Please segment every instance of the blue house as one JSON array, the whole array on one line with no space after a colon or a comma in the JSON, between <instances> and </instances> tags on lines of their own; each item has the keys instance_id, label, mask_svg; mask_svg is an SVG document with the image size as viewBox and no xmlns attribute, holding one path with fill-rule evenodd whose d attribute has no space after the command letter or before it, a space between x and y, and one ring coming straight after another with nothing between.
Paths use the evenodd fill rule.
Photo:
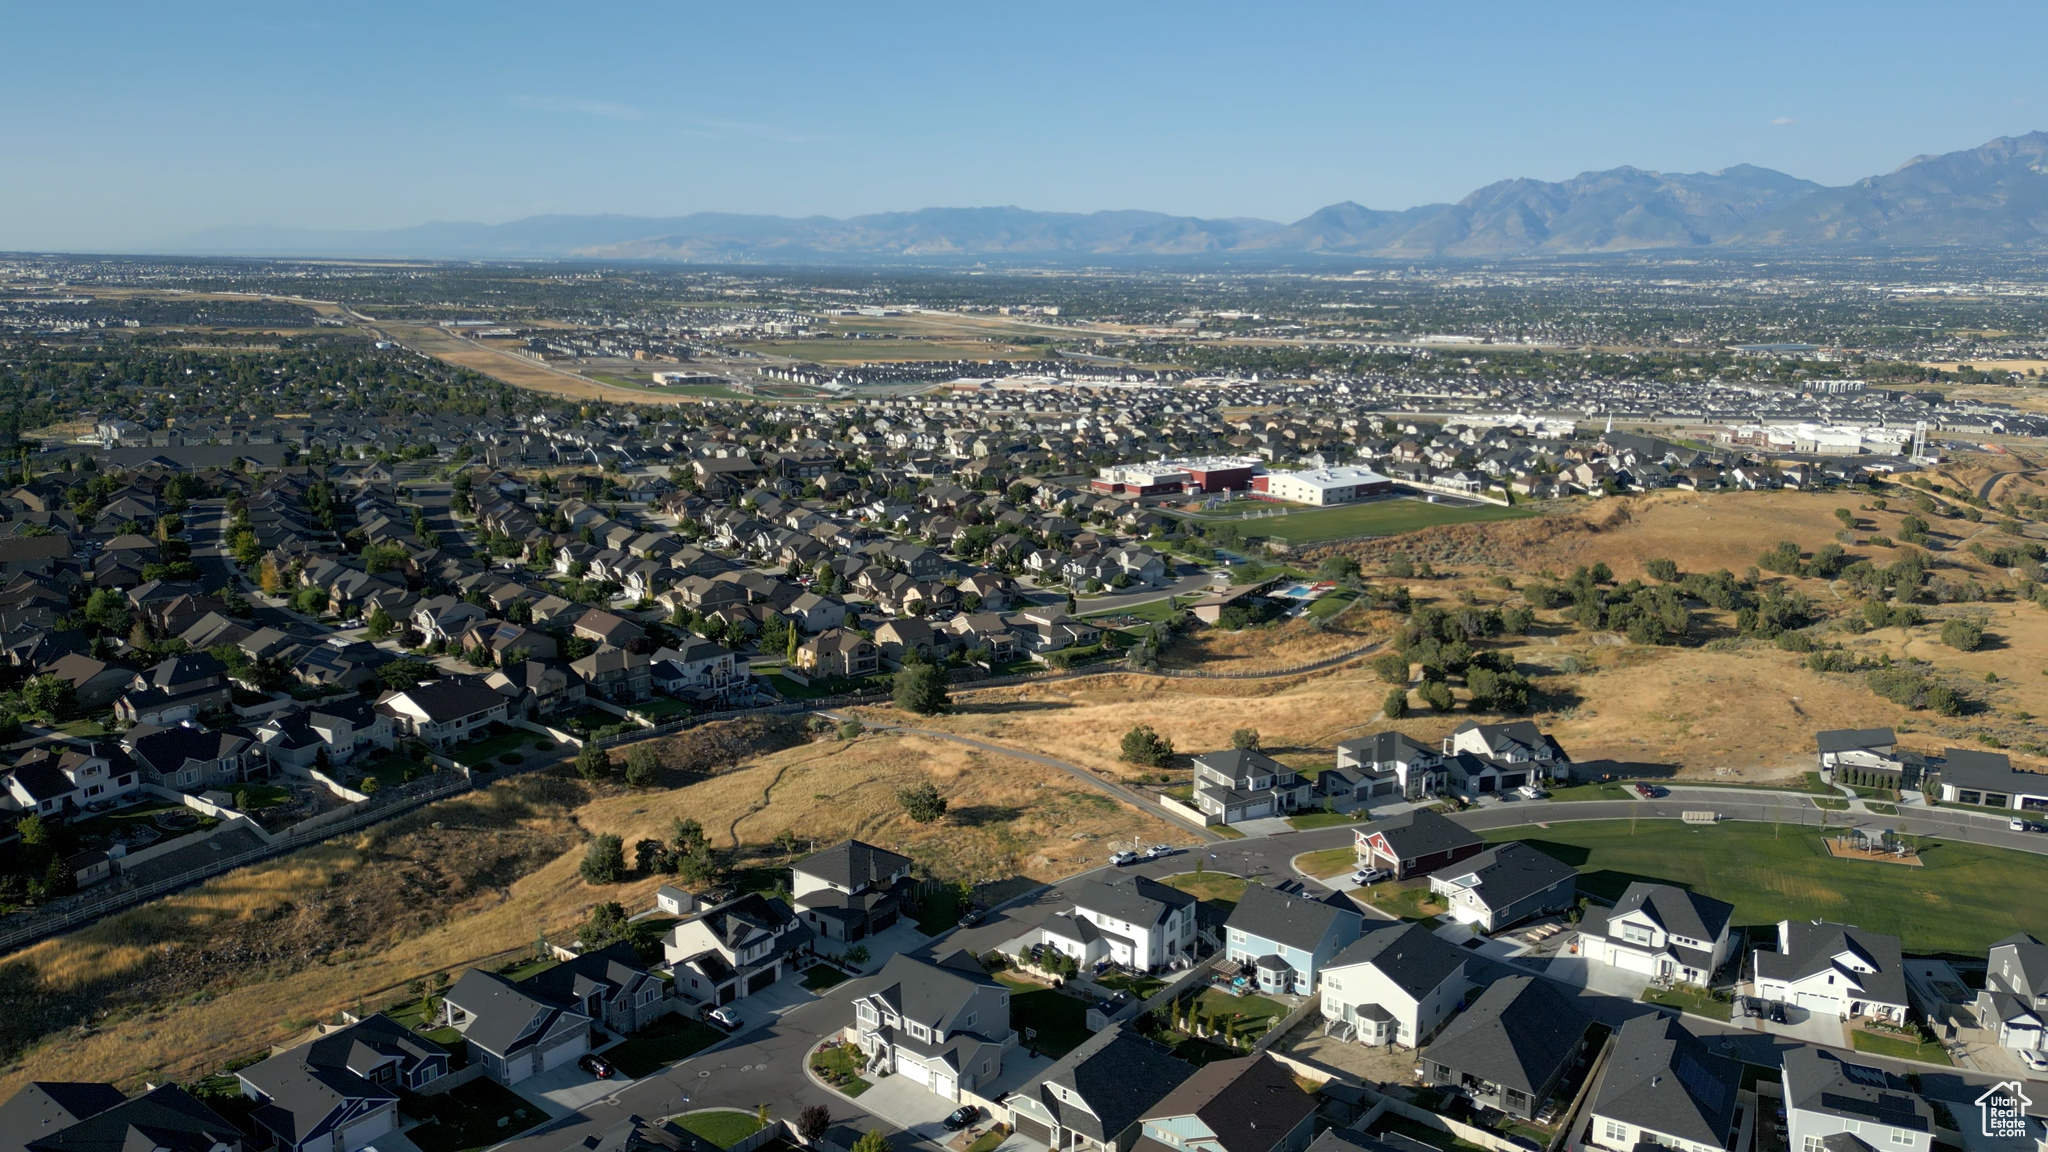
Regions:
<instances>
[{"instance_id":1,"label":"blue house","mask_svg":"<svg viewBox=\"0 0 2048 1152\"><path fill-rule=\"evenodd\" d=\"M1329 960L1360 936L1362 916L1347 896L1334 892L1318 897L1307 892L1298 882L1286 882L1274 887L1249 886L1226 922L1226 959L1265 992L1311 993Z\"/></svg>"}]
</instances>

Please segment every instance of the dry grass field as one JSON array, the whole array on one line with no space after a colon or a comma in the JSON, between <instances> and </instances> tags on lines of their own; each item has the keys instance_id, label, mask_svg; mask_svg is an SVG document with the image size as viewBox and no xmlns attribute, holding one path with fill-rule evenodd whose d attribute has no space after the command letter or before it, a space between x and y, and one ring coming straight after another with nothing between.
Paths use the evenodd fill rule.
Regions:
<instances>
[{"instance_id":1,"label":"dry grass field","mask_svg":"<svg viewBox=\"0 0 2048 1152\"><path fill-rule=\"evenodd\" d=\"M28 1079L187 1080L363 1002L376 1008L418 977L521 954L541 935L566 940L598 901L617 900L631 909L647 908L662 877L636 877L618 886L590 887L576 873L589 834L665 837L674 818L693 818L744 867L786 864L771 843L784 830L824 845L852 835L911 854L928 874L946 880L1050 879L1103 862L1112 840L1186 841L1189 837L1048 769L925 739L870 735L851 742L807 743L744 762L735 770L670 789L634 790L552 776L529 776L423 810L372 832L238 872L21 953L0 969L1 1038L20 1055L0 1073L0 1097ZM934 781L952 804L945 822L922 826L910 822L895 798L898 789L923 779Z\"/></svg>"},{"instance_id":2,"label":"dry grass field","mask_svg":"<svg viewBox=\"0 0 2048 1152\"><path fill-rule=\"evenodd\" d=\"M461 339L435 326L379 321L378 325L404 346L441 361L473 370L516 387L578 399L631 403L681 403L695 398L664 395L602 384L589 378L548 368L528 359L472 341Z\"/></svg>"}]
</instances>

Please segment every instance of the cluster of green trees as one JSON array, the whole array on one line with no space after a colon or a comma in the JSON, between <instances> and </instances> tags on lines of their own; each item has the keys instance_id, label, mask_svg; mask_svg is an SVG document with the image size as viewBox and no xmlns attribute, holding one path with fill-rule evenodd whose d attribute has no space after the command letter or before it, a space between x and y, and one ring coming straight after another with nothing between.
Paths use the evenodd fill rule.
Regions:
<instances>
[{"instance_id":1,"label":"cluster of green trees","mask_svg":"<svg viewBox=\"0 0 2048 1152\"><path fill-rule=\"evenodd\" d=\"M1929 710L1943 716L1956 716L1962 713L1962 700L1951 688L1927 675L1919 665L1907 663L1873 669L1866 674L1866 685L1875 693L1900 705L1916 710Z\"/></svg>"},{"instance_id":2,"label":"cluster of green trees","mask_svg":"<svg viewBox=\"0 0 2048 1152\"><path fill-rule=\"evenodd\" d=\"M712 882L726 875L729 866L723 854L711 846L700 823L691 819L679 818L672 822L669 839L646 838L634 844L634 869L643 875L675 875L694 883ZM624 844L619 836L600 833L589 841L579 872L588 883L599 885L622 882L628 872Z\"/></svg>"},{"instance_id":3,"label":"cluster of green trees","mask_svg":"<svg viewBox=\"0 0 2048 1152\"><path fill-rule=\"evenodd\" d=\"M1612 571L1603 563L1577 568L1568 580L1555 584L1534 581L1523 589L1523 595L1533 606L1546 609L1570 606L1569 616L1582 627L1623 632L1638 644L1676 645L1686 641L1691 629L1691 613L1686 601L1689 595L1685 583L1648 585L1637 579L1614 585ZM1695 582L1703 592L1717 599L1725 599L1715 577L1704 577ZM1653 561L1653 575L1661 571L1676 577L1676 566L1668 561Z\"/></svg>"},{"instance_id":4,"label":"cluster of green trees","mask_svg":"<svg viewBox=\"0 0 2048 1152\"><path fill-rule=\"evenodd\" d=\"M1149 725L1141 724L1128 731L1120 741L1120 758L1129 763L1156 768L1164 768L1170 765L1175 754L1174 745L1170 739L1160 734Z\"/></svg>"},{"instance_id":5,"label":"cluster of green trees","mask_svg":"<svg viewBox=\"0 0 2048 1152\"><path fill-rule=\"evenodd\" d=\"M1760 568L1793 576L1832 579L1851 563L1845 550L1840 544L1832 542L1823 545L1810 554L1803 553L1797 543L1790 541L1782 541L1760 555L1757 563Z\"/></svg>"}]
</instances>

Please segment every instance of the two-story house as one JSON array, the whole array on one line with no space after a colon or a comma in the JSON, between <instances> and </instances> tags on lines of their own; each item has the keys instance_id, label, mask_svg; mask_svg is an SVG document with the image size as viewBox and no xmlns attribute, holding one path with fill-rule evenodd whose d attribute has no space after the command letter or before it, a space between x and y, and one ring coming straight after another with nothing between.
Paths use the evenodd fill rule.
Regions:
<instances>
[{"instance_id":1,"label":"two-story house","mask_svg":"<svg viewBox=\"0 0 2048 1152\"><path fill-rule=\"evenodd\" d=\"M45 817L71 814L88 806L113 802L141 788L141 773L132 759L113 742L93 742L81 745L44 745L27 751L0 781L0 806Z\"/></svg>"},{"instance_id":2,"label":"two-story house","mask_svg":"<svg viewBox=\"0 0 2048 1152\"><path fill-rule=\"evenodd\" d=\"M165 728L141 724L122 734L123 743L146 783L184 791L230 786L263 774L268 765L251 734L241 729L212 730L194 725L181 724Z\"/></svg>"},{"instance_id":3,"label":"two-story house","mask_svg":"<svg viewBox=\"0 0 2048 1152\"><path fill-rule=\"evenodd\" d=\"M164 660L147 671L135 675L127 692L115 702L115 715L126 724L173 724L196 717L203 712L228 708L231 702L231 691L224 668L214 657L205 653L188 653Z\"/></svg>"},{"instance_id":4,"label":"two-story house","mask_svg":"<svg viewBox=\"0 0 2048 1152\"><path fill-rule=\"evenodd\" d=\"M911 859L853 839L819 851L792 865L792 900L798 915L819 939L850 944L893 926L914 899L916 884L911 877Z\"/></svg>"},{"instance_id":5,"label":"two-story house","mask_svg":"<svg viewBox=\"0 0 2048 1152\"><path fill-rule=\"evenodd\" d=\"M1759 998L1791 1005L1814 1013L1843 1019L1866 1018L1903 1023L1909 1006L1899 938L1850 926L1818 921L1783 921L1779 923L1777 951L1758 949L1754 954L1755 989Z\"/></svg>"},{"instance_id":6,"label":"two-story house","mask_svg":"<svg viewBox=\"0 0 2048 1152\"><path fill-rule=\"evenodd\" d=\"M650 676L653 689L671 697L714 700L747 681L749 674L747 663L732 650L710 641L686 636L674 647L659 647L650 658Z\"/></svg>"},{"instance_id":7,"label":"two-story house","mask_svg":"<svg viewBox=\"0 0 2048 1152\"><path fill-rule=\"evenodd\" d=\"M1798 1045L1784 1052L1782 1079L1786 1112L1786 1144L1789 1152L1833 1152L1841 1147L1877 1149L1886 1152L1930 1152L1937 1118L1931 1105L1919 1096L1905 1076L1846 1059L1840 1053L1816 1046ZM1857 1142L1848 1144L1842 1133Z\"/></svg>"},{"instance_id":8,"label":"two-story house","mask_svg":"<svg viewBox=\"0 0 2048 1152\"><path fill-rule=\"evenodd\" d=\"M1360 936L1362 918L1354 903L1340 892L1313 897L1296 882L1285 882L1272 888L1249 885L1225 923L1225 957L1263 991L1308 994L1313 991L1325 965Z\"/></svg>"},{"instance_id":9,"label":"two-story house","mask_svg":"<svg viewBox=\"0 0 2048 1152\"><path fill-rule=\"evenodd\" d=\"M118 1149L124 1152L188 1152L248 1152L252 1147L241 1130L174 1083L153 1088L127 1099L111 1083L38 1081L27 1084L0 1106L0 1147L10 1152L69 1152L74 1149Z\"/></svg>"},{"instance_id":10,"label":"two-story house","mask_svg":"<svg viewBox=\"0 0 2048 1152\"><path fill-rule=\"evenodd\" d=\"M1457 922L1474 925L1490 934L1537 916L1567 910L1575 906L1577 870L1526 844L1515 840L1480 853L1460 865L1431 874L1430 890L1444 900Z\"/></svg>"},{"instance_id":11,"label":"two-story house","mask_svg":"<svg viewBox=\"0 0 2048 1152\"><path fill-rule=\"evenodd\" d=\"M395 726L390 716L377 711L368 701L356 695L329 699L306 709L272 714L253 730L257 750L281 767L302 772L314 768L323 753L330 765L343 766L353 763L357 756L373 748L389 749L393 746Z\"/></svg>"},{"instance_id":12,"label":"two-story house","mask_svg":"<svg viewBox=\"0 0 2048 1152\"><path fill-rule=\"evenodd\" d=\"M1010 990L988 976L970 953L959 950L933 963L902 954L893 955L877 975L862 980L850 989L855 1011L853 1038L871 1068L886 1070L923 1086L944 1100L959 1101L964 1091L983 1095L1001 1077L1005 1056L1018 1042L1010 1020Z\"/></svg>"},{"instance_id":13,"label":"two-story house","mask_svg":"<svg viewBox=\"0 0 2048 1152\"><path fill-rule=\"evenodd\" d=\"M1525 785L1551 782L1568 777L1571 761L1555 739L1539 730L1531 720L1488 725L1467 720L1444 739L1445 789L1468 798L1517 789Z\"/></svg>"},{"instance_id":14,"label":"two-story house","mask_svg":"<svg viewBox=\"0 0 2048 1152\"><path fill-rule=\"evenodd\" d=\"M1431 809L1416 809L1379 820L1354 831L1354 847L1360 867L1388 871L1396 880L1425 875L1470 859L1485 848L1485 841L1475 833Z\"/></svg>"},{"instance_id":15,"label":"two-story house","mask_svg":"<svg viewBox=\"0 0 2048 1152\"><path fill-rule=\"evenodd\" d=\"M1133 971L1152 972L1192 955L1197 937L1198 901L1189 894L1146 877L1125 874L1107 882L1088 879L1070 887L1072 903L1060 909L1035 928L1005 945L1003 950L1018 955L1035 946L1052 948L1074 959L1084 970L1111 963Z\"/></svg>"},{"instance_id":16,"label":"two-story house","mask_svg":"<svg viewBox=\"0 0 2048 1152\"><path fill-rule=\"evenodd\" d=\"M1356 806L1369 806L1373 803L1390 800L1415 801L1439 794L1446 784L1443 756L1435 749L1420 743L1397 731L1386 731L1336 744L1336 766L1338 770L1357 774Z\"/></svg>"},{"instance_id":17,"label":"two-story house","mask_svg":"<svg viewBox=\"0 0 2048 1152\"><path fill-rule=\"evenodd\" d=\"M1651 977L1704 986L1734 954L1736 942L1732 929L1733 905L1669 885L1638 881L1632 883L1612 909L1588 907L1579 925L1577 940L1580 955L1590 963L1607 965Z\"/></svg>"},{"instance_id":18,"label":"two-story house","mask_svg":"<svg viewBox=\"0 0 2048 1152\"><path fill-rule=\"evenodd\" d=\"M391 717L398 732L424 741L441 750L481 735L489 724L506 720L509 699L480 679L458 675L420 684L406 690L386 692L377 699L375 707L379 712Z\"/></svg>"},{"instance_id":19,"label":"two-story house","mask_svg":"<svg viewBox=\"0 0 2048 1152\"><path fill-rule=\"evenodd\" d=\"M858 633L839 628L831 628L800 643L796 653L796 665L799 670L812 676L852 678L871 675L879 669L879 650L873 642Z\"/></svg>"},{"instance_id":20,"label":"two-story house","mask_svg":"<svg viewBox=\"0 0 2048 1152\"><path fill-rule=\"evenodd\" d=\"M1138 1147L1149 1152L1161 1148L1209 1152L1305 1152L1313 1135L1317 1101L1297 1085L1291 1071L1266 1053L1253 1056L1215 1061L1201 1067L1141 1117Z\"/></svg>"},{"instance_id":21,"label":"two-story house","mask_svg":"<svg viewBox=\"0 0 2048 1152\"><path fill-rule=\"evenodd\" d=\"M1975 1002L1975 1014L1981 1027L1996 1027L2001 1046L2018 1051L2048 1051L2048 946L2030 935L2018 933L1996 942L1989 951L1985 983Z\"/></svg>"},{"instance_id":22,"label":"two-story house","mask_svg":"<svg viewBox=\"0 0 2048 1152\"><path fill-rule=\"evenodd\" d=\"M1514 974L1495 981L1423 1050L1420 1060L1426 1084L1458 1092L1478 1104L1526 1120L1538 1115L1580 1056L1592 1021L1552 979Z\"/></svg>"},{"instance_id":23,"label":"two-story house","mask_svg":"<svg viewBox=\"0 0 2048 1152\"><path fill-rule=\"evenodd\" d=\"M1280 816L1300 810L1310 804L1312 789L1308 781L1270 756L1251 749L1230 749L1193 756L1195 805L1211 823L1232 824L1248 820Z\"/></svg>"},{"instance_id":24,"label":"two-story house","mask_svg":"<svg viewBox=\"0 0 2048 1152\"><path fill-rule=\"evenodd\" d=\"M1171 1049L1121 1024L1099 1031L1006 1098L1015 1132L1056 1152L1130 1152L1137 1141L1141 1117L1197 1071L1193 1065L1174 1056Z\"/></svg>"},{"instance_id":25,"label":"two-story house","mask_svg":"<svg viewBox=\"0 0 2048 1152\"><path fill-rule=\"evenodd\" d=\"M1713 1052L1674 1017L1654 1012L1630 1018L1617 1030L1590 1107L1590 1146L1612 1152L1633 1152L1649 1144L1678 1152L1719 1152L1732 1146L1737 1120L1741 1065Z\"/></svg>"},{"instance_id":26,"label":"two-story house","mask_svg":"<svg viewBox=\"0 0 2048 1152\"><path fill-rule=\"evenodd\" d=\"M603 648L571 663L570 668L583 682L586 695L618 704L627 704L645 701L651 696L653 684L651 662L648 655L617 648Z\"/></svg>"},{"instance_id":27,"label":"two-story house","mask_svg":"<svg viewBox=\"0 0 2048 1152\"><path fill-rule=\"evenodd\" d=\"M1469 953L1434 935L1427 924L1407 923L1377 927L1337 953L1323 969L1321 1011L1329 1034L1371 1046L1397 1045L1412 1048L1429 1040L1458 1007L1471 986L1466 967Z\"/></svg>"},{"instance_id":28,"label":"two-story house","mask_svg":"<svg viewBox=\"0 0 2048 1152\"><path fill-rule=\"evenodd\" d=\"M481 1064L487 1076L509 1086L571 1063L589 1050L593 1020L578 1001L557 1001L540 996L499 974L473 969L467 971L443 997L442 1023L461 1032L472 1061Z\"/></svg>"},{"instance_id":29,"label":"two-story house","mask_svg":"<svg viewBox=\"0 0 2048 1152\"><path fill-rule=\"evenodd\" d=\"M520 988L546 1002L570 1005L602 1026L622 1034L640 1031L671 1009L662 979L650 973L630 943L623 941L567 959L519 982Z\"/></svg>"},{"instance_id":30,"label":"two-story house","mask_svg":"<svg viewBox=\"0 0 2048 1152\"><path fill-rule=\"evenodd\" d=\"M674 926L663 939L664 954L675 977L677 992L700 1002L719 1006L763 990L794 969L810 948L815 935L782 900L753 892L710 908Z\"/></svg>"},{"instance_id":31,"label":"two-story house","mask_svg":"<svg viewBox=\"0 0 2048 1152\"><path fill-rule=\"evenodd\" d=\"M448 1051L381 1013L287 1049L236 1073L242 1095L255 1103L249 1118L281 1152L356 1152L397 1129L400 1091L417 1092L449 1072Z\"/></svg>"}]
</instances>

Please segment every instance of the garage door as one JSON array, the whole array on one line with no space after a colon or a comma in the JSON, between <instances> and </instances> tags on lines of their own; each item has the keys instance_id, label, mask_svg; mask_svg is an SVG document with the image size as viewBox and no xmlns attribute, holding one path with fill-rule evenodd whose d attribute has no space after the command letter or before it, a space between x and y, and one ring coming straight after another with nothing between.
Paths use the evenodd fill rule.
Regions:
<instances>
[{"instance_id":1,"label":"garage door","mask_svg":"<svg viewBox=\"0 0 2048 1152\"><path fill-rule=\"evenodd\" d=\"M1654 960L1650 956L1630 950L1617 948L1612 951L1613 964L1621 969L1646 975L1654 974Z\"/></svg>"},{"instance_id":2,"label":"garage door","mask_svg":"<svg viewBox=\"0 0 2048 1152\"><path fill-rule=\"evenodd\" d=\"M779 967L771 967L755 974L747 979L747 990L750 994L761 990L775 983L779 973Z\"/></svg>"},{"instance_id":3,"label":"garage door","mask_svg":"<svg viewBox=\"0 0 2048 1152\"><path fill-rule=\"evenodd\" d=\"M1835 996L1805 992L1796 992L1794 999L1794 1005L1818 1013L1839 1014L1840 999Z\"/></svg>"},{"instance_id":4,"label":"garage door","mask_svg":"<svg viewBox=\"0 0 2048 1152\"><path fill-rule=\"evenodd\" d=\"M587 1043L572 1042L561 1044L545 1053L543 1059L543 1070L551 1070L568 1064L589 1049Z\"/></svg>"},{"instance_id":5,"label":"garage door","mask_svg":"<svg viewBox=\"0 0 2048 1152\"><path fill-rule=\"evenodd\" d=\"M912 1058L900 1052L896 1055L895 1072L920 1085L929 1086L931 1078L930 1070Z\"/></svg>"},{"instance_id":6,"label":"garage door","mask_svg":"<svg viewBox=\"0 0 2048 1152\"><path fill-rule=\"evenodd\" d=\"M1027 1116L1013 1111L1013 1119L1017 1133L1028 1139L1050 1146L1052 1139L1051 1129L1044 1124Z\"/></svg>"}]
</instances>

